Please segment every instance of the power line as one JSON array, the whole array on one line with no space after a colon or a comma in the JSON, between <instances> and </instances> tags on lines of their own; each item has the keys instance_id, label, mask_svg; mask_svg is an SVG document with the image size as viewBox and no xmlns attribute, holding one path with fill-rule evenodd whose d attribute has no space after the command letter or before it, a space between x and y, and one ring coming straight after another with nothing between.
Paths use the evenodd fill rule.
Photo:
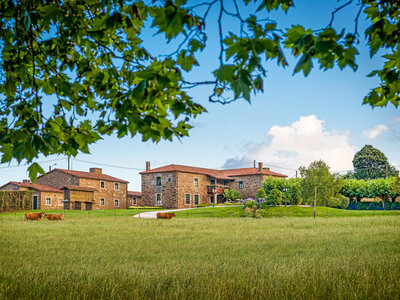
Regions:
<instances>
[{"instance_id":1,"label":"power line","mask_svg":"<svg viewBox=\"0 0 400 300\"><path fill-rule=\"evenodd\" d=\"M145 171L143 170L145 169L141 168L128 167L113 165L100 163L88 161L74 158L73 160L76 161L90 164L103 166L117 168L133 170Z\"/></svg>"},{"instance_id":2,"label":"power line","mask_svg":"<svg viewBox=\"0 0 400 300\"><path fill-rule=\"evenodd\" d=\"M18 165L8 166L0 167L0 169L19 168L17 167L27 167L29 164L28 163L23 165ZM66 158L57 158L59 159L55 159L43 161L37 161L35 162L41 164L46 163L53 162L63 160Z\"/></svg>"}]
</instances>

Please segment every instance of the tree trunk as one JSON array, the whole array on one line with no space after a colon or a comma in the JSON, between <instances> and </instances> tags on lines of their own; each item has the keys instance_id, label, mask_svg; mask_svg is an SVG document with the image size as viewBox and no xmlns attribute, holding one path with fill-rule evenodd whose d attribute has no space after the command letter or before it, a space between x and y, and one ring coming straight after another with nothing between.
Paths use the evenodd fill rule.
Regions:
<instances>
[{"instance_id":1,"label":"tree trunk","mask_svg":"<svg viewBox=\"0 0 400 300\"><path fill-rule=\"evenodd\" d=\"M317 187L315 188L315 192L314 207L314 220L316 217L316 207L317 193Z\"/></svg>"}]
</instances>

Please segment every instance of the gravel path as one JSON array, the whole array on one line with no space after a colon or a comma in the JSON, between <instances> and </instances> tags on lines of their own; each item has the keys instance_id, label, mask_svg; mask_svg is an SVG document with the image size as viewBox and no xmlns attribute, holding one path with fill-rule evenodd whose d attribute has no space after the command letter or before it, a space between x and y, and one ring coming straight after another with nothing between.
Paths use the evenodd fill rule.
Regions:
<instances>
[{"instance_id":1,"label":"gravel path","mask_svg":"<svg viewBox=\"0 0 400 300\"><path fill-rule=\"evenodd\" d=\"M180 211L185 210L194 209L196 208L189 208L185 209L180 209L166 210L152 211L140 213L133 216L135 218L143 218L152 219L156 219L156 217L157 213L162 212L169 212Z\"/></svg>"}]
</instances>

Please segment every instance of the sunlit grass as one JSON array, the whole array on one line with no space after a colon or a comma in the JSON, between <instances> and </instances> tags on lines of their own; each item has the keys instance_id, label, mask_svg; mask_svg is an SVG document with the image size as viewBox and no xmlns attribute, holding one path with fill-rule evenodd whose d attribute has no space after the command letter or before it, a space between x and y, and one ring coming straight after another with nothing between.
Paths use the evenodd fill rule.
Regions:
<instances>
[{"instance_id":1,"label":"sunlit grass","mask_svg":"<svg viewBox=\"0 0 400 300\"><path fill-rule=\"evenodd\" d=\"M286 299L290 298L307 299L331 298L336 299L399 299L400 269L400 216L320 218L268 218L264 219L242 218L187 218L183 216L168 220L151 220L132 218L118 210L121 215L113 216L111 212L105 216L88 217L84 212L74 212L62 222L45 221L24 223L22 215L0 214L0 298L13 299L41 298L86 299L110 298L121 299Z\"/></svg>"}]
</instances>

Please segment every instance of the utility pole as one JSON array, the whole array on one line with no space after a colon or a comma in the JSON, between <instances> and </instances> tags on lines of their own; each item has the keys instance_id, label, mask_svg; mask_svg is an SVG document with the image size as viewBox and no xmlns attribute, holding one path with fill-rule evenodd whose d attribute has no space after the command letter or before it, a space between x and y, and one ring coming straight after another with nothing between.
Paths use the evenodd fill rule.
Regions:
<instances>
[{"instance_id":1,"label":"utility pole","mask_svg":"<svg viewBox=\"0 0 400 300\"><path fill-rule=\"evenodd\" d=\"M296 170L296 178L298 178L298 170Z\"/></svg>"},{"instance_id":2,"label":"utility pole","mask_svg":"<svg viewBox=\"0 0 400 300\"><path fill-rule=\"evenodd\" d=\"M317 194L317 187L315 187L315 192L314 207L314 220L316 217L316 208Z\"/></svg>"}]
</instances>

